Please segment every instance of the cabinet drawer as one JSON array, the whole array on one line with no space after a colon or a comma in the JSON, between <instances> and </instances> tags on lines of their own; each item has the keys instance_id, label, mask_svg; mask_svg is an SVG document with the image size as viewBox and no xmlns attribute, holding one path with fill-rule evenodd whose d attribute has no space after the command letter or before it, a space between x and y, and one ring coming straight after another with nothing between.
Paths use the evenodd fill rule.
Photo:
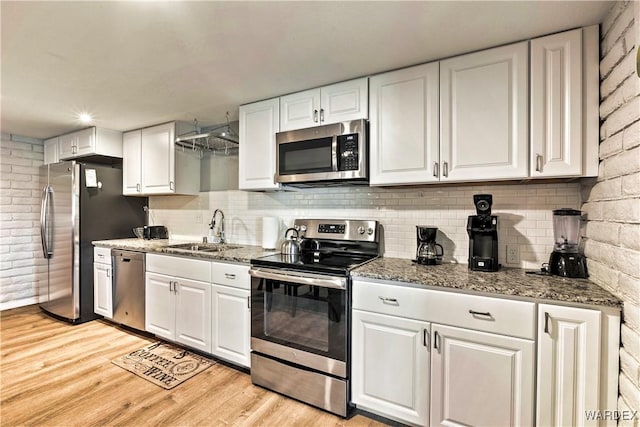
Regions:
<instances>
[{"instance_id":1,"label":"cabinet drawer","mask_svg":"<svg viewBox=\"0 0 640 427\"><path fill-rule=\"evenodd\" d=\"M146 271L177 277L206 282L211 282L211 262L207 261L170 256L153 254L146 254Z\"/></svg>"},{"instance_id":2,"label":"cabinet drawer","mask_svg":"<svg viewBox=\"0 0 640 427\"><path fill-rule=\"evenodd\" d=\"M111 265L111 248L98 247L94 247L94 263L99 263L104 264Z\"/></svg>"},{"instance_id":3,"label":"cabinet drawer","mask_svg":"<svg viewBox=\"0 0 640 427\"><path fill-rule=\"evenodd\" d=\"M530 339L535 338L535 304L530 302L509 300L496 297L488 297L408 287L399 285L359 281L353 281L353 308L356 309L426 321Z\"/></svg>"},{"instance_id":4,"label":"cabinet drawer","mask_svg":"<svg viewBox=\"0 0 640 427\"><path fill-rule=\"evenodd\" d=\"M430 304L429 297L430 293L426 290L396 285L377 283L362 281L354 281L352 292L352 307L356 309L426 321L429 321L429 308Z\"/></svg>"},{"instance_id":5,"label":"cabinet drawer","mask_svg":"<svg viewBox=\"0 0 640 427\"><path fill-rule=\"evenodd\" d=\"M483 331L529 339L535 339L535 320L536 312L535 303L498 298L445 292L428 291L434 293L429 309L429 320L433 322Z\"/></svg>"},{"instance_id":6,"label":"cabinet drawer","mask_svg":"<svg viewBox=\"0 0 640 427\"><path fill-rule=\"evenodd\" d=\"M250 290L250 284L249 267L244 265L224 263L212 262L212 282L216 284L220 284L243 289Z\"/></svg>"}]
</instances>

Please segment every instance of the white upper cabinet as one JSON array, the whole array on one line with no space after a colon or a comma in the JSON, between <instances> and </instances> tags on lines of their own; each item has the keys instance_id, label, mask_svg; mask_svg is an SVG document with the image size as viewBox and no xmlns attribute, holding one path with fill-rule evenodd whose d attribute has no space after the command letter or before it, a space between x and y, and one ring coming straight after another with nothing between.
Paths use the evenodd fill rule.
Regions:
<instances>
[{"instance_id":1,"label":"white upper cabinet","mask_svg":"<svg viewBox=\"0 0 640 427\"><path fill-rule=\"evenodd\" d=\"M56 138L51 138L44 141L44 164L51 164L59 162L59 137L54 137Z\"/></svg>"},{"instance_id":2,"label":"white upper cabinet","mask_svg":"<svg viewBox=\"0 0 640 427\"><path fill-rule=\"evenodd\" d=\"M440 97L441 131L440 176L442 181L468 181L521 178L528 177L528 42L522 42L448 59L440 62Z\"/></svg>"},{"instance_id":3,"label":"white upper cabinet","mask_svg":"<svg viewBox=\"0 0 640 427\"><path fill-rule=\"evenodd\" d=\"M134 130L123 134L123 195L134 195L141 194L142 190L141 183L141 169L142 165L141 160L141 130Z\"/></svg>"},{"instance_id":4,"label":"white upper cabinet","mask_svg":"<svg viewBox=\"0 0 640 427\"><path fill-rule=\"evenodd\" d=\"M367 77L304 91L280 97L280 131L284 131L365 118L368 118L368 79Z\"/></svg>"},{"instance_id":5,"label":"white upper cabinet","mask_svg":"<svg viewBox=\"0 0 640 427\"><path fill-rule=\"evenodd\" d=\"M273 190L281 187L274 181L276 162L276 134L279 130L279 117L280 107L278 98L267 100L241 106L239 110L239 189L246 190Z\"/></svg>"},{"instance_id":6,"label":"white upper cabinet","mask_svg":"<svg viewBox=\"0 0 640 427\"><path fill-rule=\"evenodd\" d=\"M200 159L198 154L190 150L176 149L175 142L176 133L183 133L190 129L190 125L175 122L171 122L139 130L128 132L123 136L123 194L127 195L190 194L197 194L200 190Z\"/></svg>"},{"instance_id":7,"label":"white upper cabinet","mask_svg":"<svg viewBox=\"0 0 640 427\"><path fill-rule=\"evenodd\" d=\"M77 158L92 155L99 155L120 158L122 158L122 132L94 127L85 129L58 137L58 147L59 159L64 160Z\"/></svg>"},{"instance_id":8,"label":"white upper cabinet","mask_svg":"<svg viewBox=\"0 0 640 427\"><path fill-rule=\"evenodd\" d=\"M438 171L439 151L439 64L436 62L390 72L370 77L370 185L414 184L439 181Z\"/></svg>"},{"instance_id":9,"label":"white upper cabinet","mask_svg":"<svg viewBox=\"0 0 640 427\"><path fill-rule=\"evenodd\" d=\"M591 176L597 173L597 155L593 157L594 150L588 147L595 139L597 147L597 136L586 122L592 120L598 124L597 107L593 108L591 85L584 85L594 80L592 74L596 75L596 91L598 70L597 53L597 26L584 29L578 29L531 40L531 146L530 159L531 177ZM595 44L591 35L595 28L596 33Z\"/></svg>"}]
</instances>

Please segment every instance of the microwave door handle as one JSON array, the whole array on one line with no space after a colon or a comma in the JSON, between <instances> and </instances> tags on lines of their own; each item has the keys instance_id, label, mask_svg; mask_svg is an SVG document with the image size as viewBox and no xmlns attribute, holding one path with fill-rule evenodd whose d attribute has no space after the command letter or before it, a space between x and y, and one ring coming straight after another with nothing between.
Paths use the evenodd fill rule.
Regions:
<instances>
[{"instance_id":1,"label":"microwave door handle","mask_svg":"<svg viewBox=\"0 0 640 427\"><path fill-rule=\"evenodd\" d=\"M337 135L333 135L332 138L331 148L332 166L332 171L337 172L338 170L338 148Z\"/></svg>"}]
</instances>

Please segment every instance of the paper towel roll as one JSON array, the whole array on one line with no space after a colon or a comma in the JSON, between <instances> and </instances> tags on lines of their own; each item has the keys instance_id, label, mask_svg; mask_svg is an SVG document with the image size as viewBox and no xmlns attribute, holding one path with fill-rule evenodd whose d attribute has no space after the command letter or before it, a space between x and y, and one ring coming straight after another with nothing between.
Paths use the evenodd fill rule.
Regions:
<instances>
[{"instance_id":1,"label":"paper towel roll","mask_svg":"<svg viewBox=\"0 0 640 427\"><path fill-rule=\"evenodd\" d=\"M262 222L262 248L267 249L276 249L277 243L279 236L279 219L275 217L263 217Z\"/></svg>"}]
</instances>

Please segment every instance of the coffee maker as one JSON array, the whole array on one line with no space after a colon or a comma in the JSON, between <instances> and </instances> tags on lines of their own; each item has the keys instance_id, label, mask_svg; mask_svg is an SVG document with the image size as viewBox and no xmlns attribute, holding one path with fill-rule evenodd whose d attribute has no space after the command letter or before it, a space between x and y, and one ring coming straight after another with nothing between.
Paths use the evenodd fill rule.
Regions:
<instances>
[{"instance_id":1,"label":"coffee maker","mask_svg":"<svg viewBox=\"0 0 640 427\"><path fill-rule=\"evenodd\" d=\"M550 256L549 263L549 272L554 275L572 278L587 278L587 273L586 262L584 257L580 255L578 249L580 224L581 218L581 211L577 210L564 208L553 211L554 249Z\"/></svg>"},{"instance_id":2,"label":"coffee maker","mask_svg":"<svg viewBox=\"0 0 640 427\"><path fill-rule=\"evenodd\" d=\"M442 262L443 252L443 247L435 241L438 228L429 226L416 226L417 243L416 258L415 262L419 264L432 265L440 264Z\"/></svg>"},{"instance_id":3,"label":"coffee maker","mask_svg":"<svg viewBox=\"0 0 640 427\"><path fill-rule=\"evenodd\" d=\"M501 267L498 263L498 253L497 216L491 214L492 194L478 194L473 196L477 214L468 217L467 227L467 231L469 238L469 251L468 264L470 270L479 271L497 271Z\"/></svg>"}]
</instances>

